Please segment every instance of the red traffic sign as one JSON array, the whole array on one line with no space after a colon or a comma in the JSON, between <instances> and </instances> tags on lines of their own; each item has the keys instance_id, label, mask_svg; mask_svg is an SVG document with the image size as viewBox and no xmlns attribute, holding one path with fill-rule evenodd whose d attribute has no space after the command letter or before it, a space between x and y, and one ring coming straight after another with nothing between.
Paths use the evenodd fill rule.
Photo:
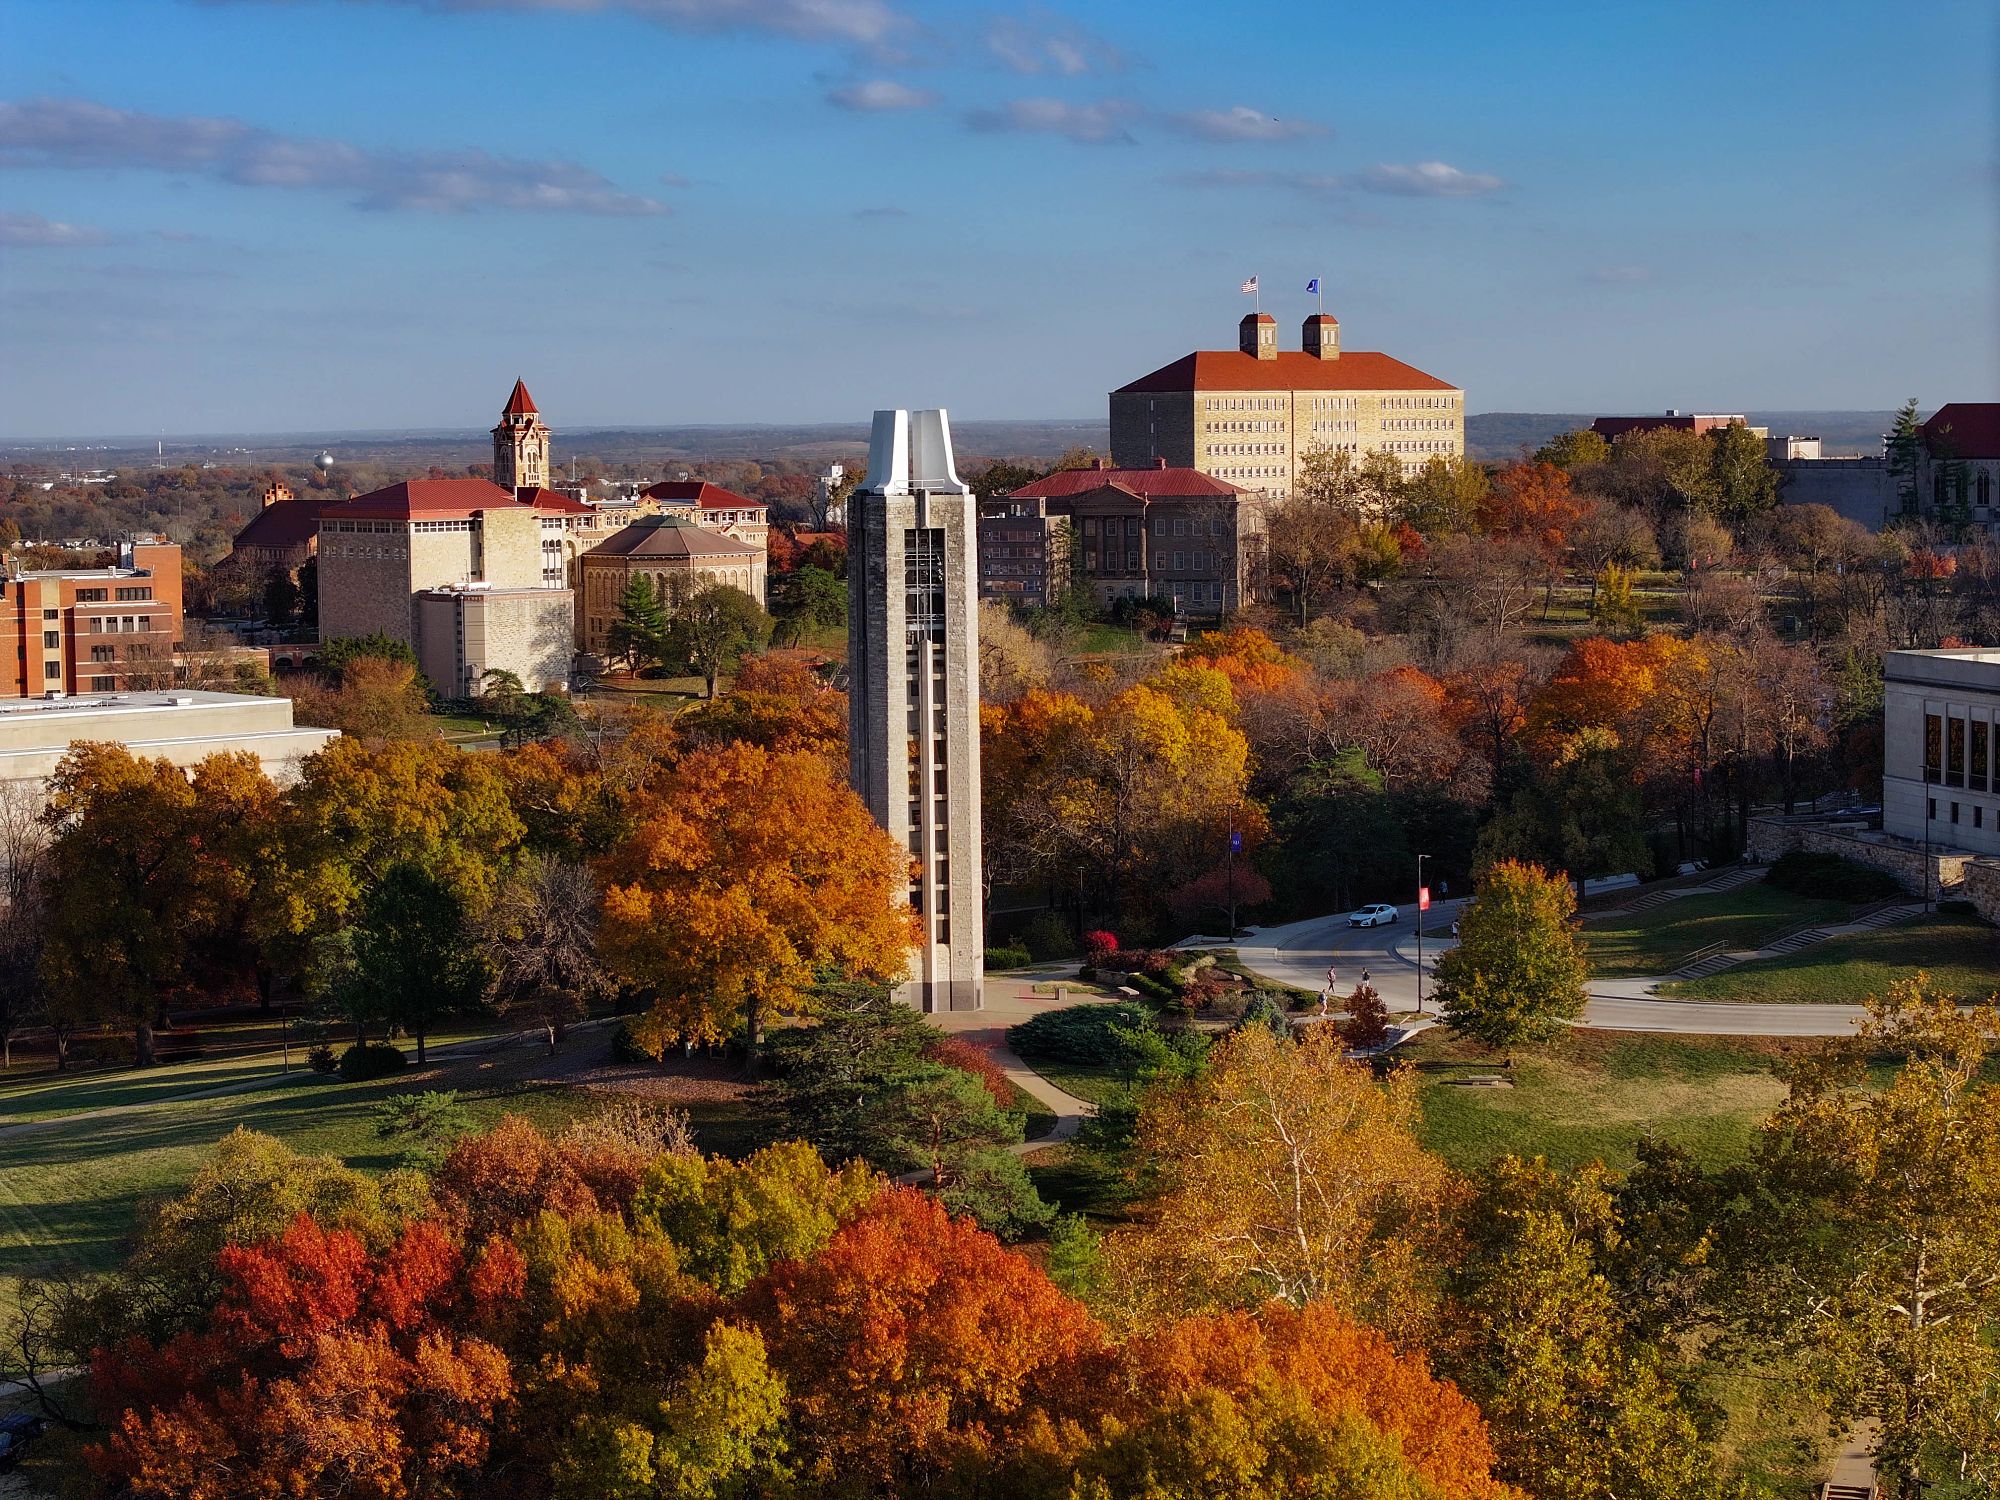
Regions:
<instances>
[{"instance_id":1,"label":"red traffic sign","mask_svg":"<svg viewBox=\"0 0 2000 1500\"><path fill-rule=\"evenodd\" d=\"M1418 906L1420 911L1428 911L1431 903L1431 894L1429 886L1420 886L1418 892Z\"/></svg>"}]
</instances>

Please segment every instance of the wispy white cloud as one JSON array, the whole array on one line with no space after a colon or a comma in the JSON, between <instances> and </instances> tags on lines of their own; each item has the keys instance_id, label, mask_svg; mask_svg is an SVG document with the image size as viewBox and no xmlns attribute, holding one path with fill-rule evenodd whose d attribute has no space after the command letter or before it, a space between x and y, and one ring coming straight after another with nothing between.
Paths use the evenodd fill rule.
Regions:
<instances>
[{"instance_id":1,"label":"wispy white cloud","mask_svg":"<svg viewBox=\"0 0 2000 1500\"><path fill-rule=\"evenodd\" d=\"M1630 264L1598 267L1587 272L1584 279L1592 284L1608 286L1630 286L1648 284L1656 278L1652 268L1642 265Z\"/></svg>"},{"instance_id":2,"label":"wispy white cloud","mask_svg":"<svg viewBox=\"0 0 2000 1500\"><path fill-rule=\"evenodd\" d=\"M1037 7L1019 15L997 16L989 19L982 38L988 52L1009 70L1026 75L1076 76L1122 70L1128 63L1124 54L1108 41L1063 18Z\"/></svg>"},{"instance_id":3,"label":"wispy white cloud","mask_svg":"<svg viewBox=\"0 0 2000 1500\"><path fill-rule=\"evenodd\" d=\"M81 99L44 99L0 104L0 167L140 169L205 177L242 186L320 189L353 194L356 205L364 208L454 212L488 209L603 215L647 215L666 211L655 199L624 193L597 172L573 163L532 161L496 156L482 150L398 151L367 148L339 141L287 136L229 118L150 115Z\"/></svg>"},{"instance_id":4,"label":"wispy white cloud","mask_svg":"<svg viewBox=\"0 0 2000 1500\"><path fill-rule=\"evenodd\" d=\"M803 39L880 46L909 25L906 17L884 0L373 0L377 3L441 12L514 12L615 13L632 15L668 28L696 32L762 32ZM208 0L213 4L293 4L297 0Z\"/></svg>"},{"instance_id":5,"label":"wispy white cloud","mask_svg":"<svg viewBox=\"0 0 2000 1500\"><path fill-rule=\"evenodd\" d=\"M97 246L109 243L111 238L101 230L48 219L33 213L0 212L0 246L12 248L71 248Z\"/></svg>"},{"instance_id":6,"label":"wispy white cloud","mask_svg":"<svg viewBox=\"0 0 2000 1500\"><path fill-rule=\"evenodd\" d=\"M938 96L932 91L914 87L892 80L877 79L860 82L832 89L826 96L829 102L840 108L856 112L870 113L904 111L926 108L936 103Z\"/></svg>"},{"instance_id":7,"label":"wispy white cloud","mask_svg":"<svg viewBox=\"0 0 2000 1500\"><path fill-rule=\"evenodd\" d=\"M1281 119L1242 105L1223 110L1198 110L1166 115L1164 119L1182 132L1203 139L1220 142L1277 142L1330 135L1329 128L1317 122Z\"/></svg>"},{"instance_id":8,"label":"wispy white cloud","mask_svg":"<svg viewBox=\"0 0 2000 1500\"><path fill-rule=\"evenodd\" d=\"M1488 174L1467 172L1439 160L1412 164L1378 164L1355 175L1351 184L1365 191L1406 196L1445 197L1479 196L1497 191L1506 185L1501 178Z\"/></svg>"},{"instance_id":9,"label":"wispy white cloud","mask_svg":"<svg viewBox=\"0 0 2000 1500\"><path fill-rule=\"evenodd\" d=\"M1507 185L1496 176L1463 172L1436 161L1413 166L1378 165L1355 173L1292 173L1266 169L1214 169L1178 174L1170 179L1178 185L1201 188L1284 188L1318 198L1361 192L1407 196L1450 197L1478 196L1498 191Z\"/></svg>"},{"instance_id":10,"label":"wispy white cloud","mask_svg":"<svg viewBox=\"0 0 2000 1500\"><path fill-rule=\"evenodd\" d=\"M1076 104L1049 98L1029 98L1010 101L996 108L972 110L965 118L971 130L990 133L1005 132L1057 134L1080 144L1129 144L1134 141L1127 124L1140 113L1138 107L1121 99L1088 104Z\"/></svg>"},{"instance_id":11,"label":"wispy white cloud","mask_svg":"<svg viewBox=\"0 0 2000 1500\"><path fill-rule=\"evenodd\" d=\"M908 216L908 211L900 206L889 205L863 207L854 211L853 218L866 221L904 218Z\"/></svg>"}]
</instances>

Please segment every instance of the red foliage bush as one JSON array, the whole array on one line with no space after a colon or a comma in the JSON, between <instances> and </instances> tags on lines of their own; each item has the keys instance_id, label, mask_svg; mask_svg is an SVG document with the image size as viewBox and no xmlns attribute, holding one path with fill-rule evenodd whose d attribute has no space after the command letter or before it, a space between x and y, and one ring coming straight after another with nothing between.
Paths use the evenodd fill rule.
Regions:
<instances>
[{"instance_id":1,"label":"red foliage bush","mask_svg":"<svg viewBox=\"0 0 2000 1500\"><path fill-rule=\"evenodd\" d=\"M927 1047L924 1054L930 1061L971 1074L985 1085L997 1105L1006 1108L1012 1101L1012 1090L1003 1070L990 1054L976 1045L959 1037L948 1037Z\"/></svg>"}]
</instances>

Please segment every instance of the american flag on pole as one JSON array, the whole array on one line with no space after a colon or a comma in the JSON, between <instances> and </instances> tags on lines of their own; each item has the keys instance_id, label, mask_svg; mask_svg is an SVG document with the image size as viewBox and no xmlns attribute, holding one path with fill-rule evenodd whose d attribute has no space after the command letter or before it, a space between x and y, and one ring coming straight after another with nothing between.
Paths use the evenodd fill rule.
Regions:
<instances>
[{"instance_id":1,"label":"american flag on pole","mask_svg":"<svg viewBox=\"0 0 2000 1500\"><path fill-rule=\"evenodd\" d=\"M1241 293L1248 295L1255 295L1259 289L1259 281L1257 276L1253 275L1241 284Z\"/></svg>"}]
</instances>

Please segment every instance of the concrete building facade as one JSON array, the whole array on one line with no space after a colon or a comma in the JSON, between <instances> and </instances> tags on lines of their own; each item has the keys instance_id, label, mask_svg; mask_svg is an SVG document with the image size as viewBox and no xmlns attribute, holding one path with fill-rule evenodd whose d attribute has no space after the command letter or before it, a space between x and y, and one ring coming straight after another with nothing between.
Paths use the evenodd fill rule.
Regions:
<instances>
[{"instance_id":1,"label":"concrete building facade","mask_svg":"<svg viewBox=\"0 0 2000 1500\"><path fill-rule=\"evenodd\" d=\"M1942 406L1921 425L1922 451L1913 464L1900 465L1889 455L1887 438L1881 456L1822 456L1818 451L1789 453L1778 463L1785 504L1825 504L1847 518L1874 529L1905 519L1939 520L1990 535L2000 530L2000 403L1952 402Z\"/></svg>"},{"instance_id":2,"label":"concrete building facade","mask_svg":"<svg viewBox=\"0 0 2000 1500\"><path fill-rule=\"evenodd\" d=\"M1163 463L1144 469L1060 470L979 507L981 596L1034 606L1046 604L1060 588L1080 583L1090 589L1096 607L1107 607L1122 598L1169 598L1180 616L1218 619L1253 596L1253 576L1260 564L1265 505L1260 495L1192 468L1169 468Z\"/></svg>"},{"instance_id":3,"label":"concrete building facade","mask_svg":"<svg viewBox=\"0 0 2000 1500\"><path fill-rule=\"evenodd\" d=\"M669 513L638 518L591 548L578 560L579 642L584 650L602 656L607 653L609 632L620 618L620 600L633 577L644 577L662 600L672 599L681 590L713 583L737 587L763 606L767 603L767 552L729 534Z\"/></svg>"},{"instance_id":4,"label":"concrete building facade","mask_svg":"<svg viewBox=\"0 0 2000 1500\"><path fill-rule=\"evenodd\" d=\"M1158 465L1195 469L1276 500L1290 494L1305 458L1317 449L1344 450L1360 458L1372 452L1390 453L1411 473L1433 457L1464 457L1464 390L1380 352L1341 350L1338 320L1322 313L1305 319L1299 351L1280 351L1275 318L1256 312L1242 318L1236 351L1196 351L1110 393L1109 405L1112 466L1131 470Z\"/></svg>"},{"instance_id":5,"label":"concrete building facade","mask_svg":"<svg viewBox=\"0 0 2000 1500\"><path fill-rule=\"evenodd\" d=\"M1893 650L1884 655L1884 740L1883 833L1912 841L1953 847L2000 857L2000 671L2000 649Z\"/></svg>"},{"instance_id":6,"label":"concrete building facade","mask_svg":"<svg viewBox=\"0 0 2000 1500\"><path fill-rule=\"evenodd\" d=\"M241 751L256 753L266 773L281 783L295 779L300 762L339 736L331 729L294 726L291 700L285 698L196 691L90 696L54 701L0 702L0 782L44 782L73 743L81 741L117 742L137 755L187 767L212 754Z\"/></svg>"},{"instance_id":7,"label":"concrete building facade","mask_svg":"<svg viewBox=\"0 0 2000 1500\"><path fill-rule=\"evenodd\" d=\"M924 1011L978 1009L982 1005L984 932L980 805L980 751L975 499L956 473L946 412L885 410L874 415L867 482L849 501L850 781L883 827L909 851L913 870L907 897L923 926L900 997Z\"/></svg>"},{"instance_id":8,"label":"concrete building facade","mask_svg":"<svg viewBox=\"0 0 2000 1500\"><path fill-rule=\"evenodd\" d=\"M0 699L45 697L50 694L109 693L171 685L182 626L182 559L179 545L143 537L120 545L117 563L110 567L10 572L0 576Z\"/></svg>"}]
</instances>

